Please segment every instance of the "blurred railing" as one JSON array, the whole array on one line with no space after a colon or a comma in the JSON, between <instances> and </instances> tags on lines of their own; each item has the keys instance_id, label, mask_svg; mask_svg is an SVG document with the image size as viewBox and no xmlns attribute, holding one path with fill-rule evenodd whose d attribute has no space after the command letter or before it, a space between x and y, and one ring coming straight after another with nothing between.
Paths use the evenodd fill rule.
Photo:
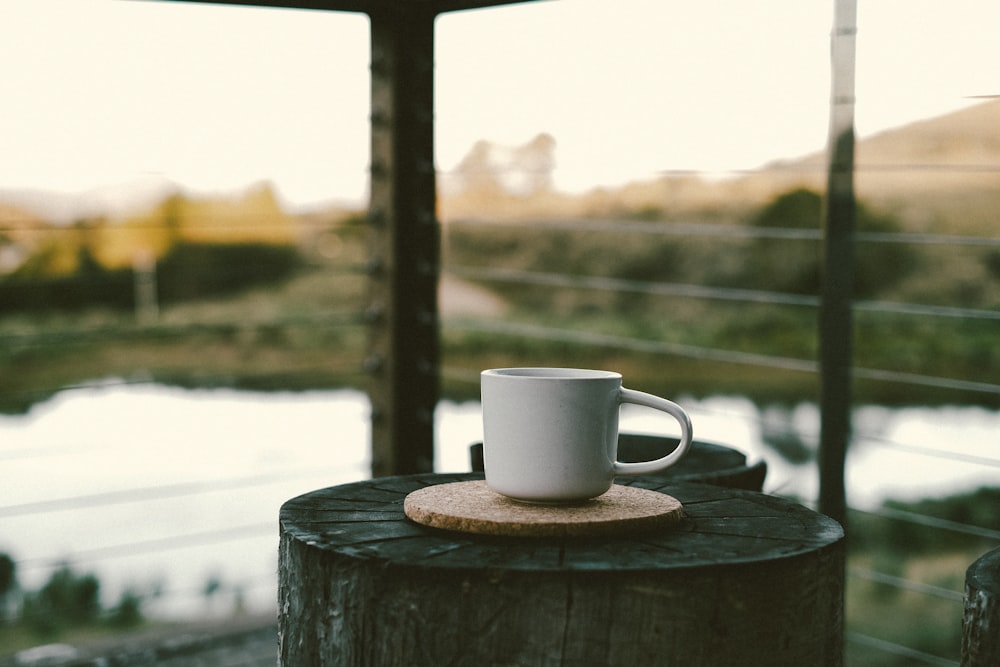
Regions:
<instances>
[{"instance_id":1,"label":"blurred railing","mask_svg":"<svg viewBox=\"0 0 1000 667\"><path fill-rule=\"evenodd\" d=\"M756 351L725 349L612 334L580 327L563 327L510 319L467 319L446 323L444 331L472 331L532 341L555 341L586 349L594 346L658 357L685 357L725 366L748 365L816 374L820 371L816 359L780 356ZM750 289L635 280L606 276L520 270L502 266L445 266L445 274L475 281L501 291L508 286L533 286L554 290L593 290L715 302L760 303L789 308L819 308L819 297ZM618 238L632 234L657 237L755 238L819 240L819 230L757 228L691 223L686 224L604 220L545 220L523 225L526 236L541 229L571 230L575 233L600 231ZM942 616L940 605L927 612L923 622L959 627L963 596L960 575L950 587L858 563L856 558L848 567L848 589L866 583L912 595L944 601L948 613ZM886 382L980 395L984 403L996 405L1000 384L988 381L879 368L856 367L851 371L858 380ZM1000 544L1000 530L892 508L866 509L850 508L851 517L882 522L904 522L932 536L959 534ZM999 311L918 303L870 301L855 301L853 307L874 317L884 314L909 316L923 320L941 320L945 328L957 319L966 322L991 322L1000 320ZM939 656L878 636L879 628L858 627L852 620L849 605L847 641L858 649L906 664L957 665L958 646L953 643L950 657ZM1000 458L889 440L858 427L854 428L852 444L895 449L912 457L930 457L985 468L1000 468ZM940 247L999 247L1000 238L904 233L858 233L857 243L929 244ZM478 382L478 369L446 366L444 376L455 381ZM918 614L922 603L895 611L902 616ZM799 434L816 445L819 433ZM906 475L905 469L885 474ZM496 223L511 227L515 222ZM494 223L477 223L486 228Z\"/></svg>"},{"instance_id":2,"label":"blurred railing","mask_svg":"<svg viewBox=\"0 0 1000 667\"><path fill-rule=\"evenodd\" d=\"M445 341L454 333L475 332L526 343L549 341L580 348L624 351L651 358L684 357L728 368L747 365L810 374L819 373L816 359L744 349L729 349L610 333L585 326L568 327L510 316L444 318L442 330ZM814 309L819 305L815 296L752 289L626 279L613 276L512 269L495 265L450 265L446 260L443 275L480 284L502 295L508 287L541 287L554 291L598 291L616 294L641 294L651 298L695 300L724 307L728 304L766 304L777 308ZM341 310L240 322L218 321L68 328L38 333L3 332L0 342L4 350L31 349L44 358L45 350L98 338L115 338L125 345L139 337L174 338L235 330L292 326L324 330L334 327L362 331L366 325L363 313L348 306ZM0 505L0 522L11 517L38 516L41 523L47 516L70 509L93 511L124 504L139 506L168 498L195 497L224 490L252 490L281 481L315 478L315 470L305 469L266 475L191 481L105 493L22 502L12 498ZM56 562L82 566L146 552L176 551L274 535L273 521L230 526L116 544L68 554L53 554L16 563L21 571L51 570ZM687 224L609 220L548 220L524 225L526 237L529 230L556 229L574 234L598 231L616 236L643 235L656 238L791 238L818 243L816 231L795 229L763 229L695 223ZM938 600L926 622L955 625L961 621L961 585L943 585L932 577L928 580L854 559L849 565L849 599L851 587L873 586L920 598ZM997 404L1000 384L979 379L861 367L853 369L856 379L928 387L966 397L980 394L985 404ZM852 519L910 524L929 536L956 534L1000 544L1000 529L889 508L851 508ZM889 314L943 322L992 322L1000 318L996 311L918 303L859 301L853 307L874 317ZM848 605L848 642L858 648L917 664L956 665L958 646L950 656L937 656L880 636L878 629L855 626ZM927 457L988 469L1000 469L1000 458L911 443L891 441L856 426L852 443L895 450L911 457ZM897 233L858 236L858 243L929 244L940 247L999 247L999 238ZM450 366L446 341L443 375L447 382L477 384L479 367ZM360 345L354 361L340 370L360 380L364 370ZM273 572L262 571L251 585L273 586ZM363 272L364 267L350 260L330 271ZM157 596L203 595L204 591L163 590ZM910 604L898 610L899 615L918 613L924 604ZM819 433L799 433L807 441L817 442ZM46 455L32 452L7 452L8 456ZM941 617L941 603L951 610ZM520 223L476 223L510 226ZM809 505L816 499L800 498ZM215 378L223 386L227 378ZM66 387L50 387L51 393Z\"/></svg>"},{"instance_id":3,"label":"blurred railing","mask_svg":"<svg viewBox=\"0 0 1000 667\"><path fill-rule=\"evenodd\" d=\"M32 408L60 394L83 390L101 391L166 384L197 388L232 388L259 391L306 390L362 386L365 378L363 343L367 320L361 304L366 271L359 254L348 250L334 260L314 257L305 261L298 275L318 275L351 283L331 303L320 284L313 303L271 304L267 307L226 309L241 293L211 297L208 307L198 299L159 304L157 317L141 318L126 310L106 307L0 315L0 403L12 410ZM66 566L79 575L95 572L113 572L117 564L128 559L174 554L185 562L196 561L223 579L214 582L171 584L168 573L151 572L131 592L153 618L177 619L178 607L194 615L240 613L238 597L249 597L249 612L260 613L258 590L266 594L277 586L273 567L231 580L224 565L233 545L245 546L247 554L277 554L275 519L228 523L197 520L191 530L164 529L140 539L125 532L102 535L84 548L70 542L62 550L19 557L21 542L15 527L32 520L38 531L58 532L63 522L84 522L111 510L130 508L155 520L164 516L163 503L175 501L212 506L222 492L227 502L239 503L264 493L278 500L329 483L329 479L355 479L365 471L360 456L357 462L290 467L277 461L273 472L206 478L198 474L198 461L192 461L190 472L166 483L150 485L130 480L124 472L112 491L65 495L41 478L36 486L47 490L42 499L23 500L8 490L0 494L0 552L10 551L22 592L36 592L49 576ZM152 371L142 365L123 372L121 367L88 381L25 384L17 378L19 368L59 367L59 354L93 355L94 346L126 354L131 347L199 341L231 348L253 348L255 340L281 348L283 334L309 334L320 351L306 355L295 365L270 364L256 371L248 367L235 374L212 368L209 358L199 358L196 343L192 357ZM58 470L82 443L69 440L50 447L0 447L0 465L37 461ZM347 238L343 245L355 244L360 228L340 221L320 225L330 236ZM0 605L0 632L18 616L17 604ZM102 592L103 614L111 615L118 600ZM13 230L0 218L0 234ZM248 220L246 230L263 225L260 221ZM37 223L34 227L52 234L54 228ZM273 291L273 284L255 287L263 292ZM24 428L31 429L33 420L26 414ZM151 580L166 575L164 586ZM143 434L136 432L138 449Z\"/></svg>"}]
</instances>

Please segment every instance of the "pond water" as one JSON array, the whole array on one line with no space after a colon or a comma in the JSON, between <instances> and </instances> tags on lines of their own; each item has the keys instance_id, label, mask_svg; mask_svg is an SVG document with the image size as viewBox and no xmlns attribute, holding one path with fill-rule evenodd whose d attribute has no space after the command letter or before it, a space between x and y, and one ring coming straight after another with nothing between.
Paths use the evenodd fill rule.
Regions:
<instances>
[{"instance_id":1,"label":"pond water","mask_svg":"<svg viewBox=\"0 0 1000 667\"><path fill-rule=\"evenodd\" d=\"M110 383L62 392L23 415L0 417L0 462L4 471L0 502L0 550L17 560L19 582L28 590L41 586L59 561L70 561L77 572L93 572L101 580L106 604L112 604L126 587L152 597L146 604L147 613L163 617L227 613L239 604L254 612L273 608L276 586L278 508L287 499L317 488L368 478L368 401L362 392L344 390L291 393L258 393L229 390L189 390L153 385ZM856 442L847 463L848 502L860 508L876 508L885 498L915 499L967 491L982 486L1000 486L999 412L970 407L911 408L895 409L864 405L855 411ZM765 491L814 501L819 480L813 456L819 415L815 405L761 409L745 398L720 396L701 400L676 398L691 414L697 438L729 445L746 453L750 461L767 460ZM444 401L436 413L436 471L469 471L469 444L482 439L480 405ZM622 431L675 434L672 418L629 405L622 412ZM217 584L215 596L204 594L210 582Z\"/></svg>"}]
</instances>

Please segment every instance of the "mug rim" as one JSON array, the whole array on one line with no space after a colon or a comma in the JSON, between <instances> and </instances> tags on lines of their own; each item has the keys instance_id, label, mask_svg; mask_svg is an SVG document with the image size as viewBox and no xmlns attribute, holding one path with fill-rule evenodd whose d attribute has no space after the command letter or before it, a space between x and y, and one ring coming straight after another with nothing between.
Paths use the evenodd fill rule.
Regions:
<instances>
[{"instance_id":1,"label":"mug rim","mask_svg":"<svg viewBox=\"0 0 1000 667\"><path fill-rule=\"evenodd\" d=\"M622 379L621 373L603 370L555 367L514 367L512 368L495 368L482 371L481 375L485 377L499 377L517 380L595 380Z\"/></svg>"}]
</instances>

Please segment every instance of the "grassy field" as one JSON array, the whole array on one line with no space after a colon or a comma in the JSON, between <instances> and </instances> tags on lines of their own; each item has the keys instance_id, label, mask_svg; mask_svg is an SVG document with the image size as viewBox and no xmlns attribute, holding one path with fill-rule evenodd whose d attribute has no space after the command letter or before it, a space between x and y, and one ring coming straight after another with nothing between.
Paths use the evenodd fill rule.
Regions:
<instances>
[{"instance_id":1,"label":"grassy field","mask_svg":"<svg viewBox=\"0 0 1000 667\"><path fill-rule=\"evenodd\" d=\"M505 365L586 365L621 369L635 386L669 395L743 394L762 404L816 399L817 374L788 368L789 364L814 363L818 356L817 309L721 298L694 298L661 287L690 285L725 291L748 289L808 296L819 269L815 243L734 236L721 238L577 230L510 221L503 223L450 222L444 226L444 273L455 271L442 288L442 354L446 396L474 395L478 388L465 381L483 368ZM0 316L0 410L18 412L62 387L102 378L145 379L188 386L225 385L238 387L297 389L363 385L365 278L360 268L366 258L361 220L353 217L314 234L330 252L316 253L291 278L228 295L162 304L157 320L140 322L132 312L94 307L71 312L39 310ZM884 302L959 307L993 313L1000 305L1000 252L991 247L929 248L859 250L859 275L868 281L863 298L873 306L855 312L854 359L858 367L994 384L1000 365L996 320L892 313L879 305ZM856 401L891 405L952 402L998 406L997 393L944 391L920 385L857 379L854 388ZM783 221L768 219L794 204L789 225L818 224L818 196L808 194L774 202L769 208L716 224L766 227ZM470 298L493 307L456 307L451 286L477 289ZM656 212L645 209L634 213L633 223L656 225ZM876 213L871 224L903 228L906 224ZM488 271L521 271L521 279L490 279ZM510 331L514 327L533 327L528 337Z\"/></svg>"},{"instance_id":2,"label":"grassy field","mask_svg":"<svg viewBox=\"0 0 1000 667\"><path fill-rule=\"evenodd\" d=\"M81 313L52 313L12 316L0 320L0 336L6 343L0 353L0 410L19 412L62 387L109 378L158 382L183 386L227 386L262 389L306 389L358 384L364 345L364 329L360 325L361 277L347 273L331 276L321 272L306 272L277 287L255 289L225 300L186 303L162 309L160 318L153 324L139 324L131 313L96 309Z\"/></svg>"},{"instance_id":3,"label":"grassy field","mask_svg":"<svg viewBox=\"0 0 1000 667\"><path fill-rule=\"evenodd\" d=\"M256 289L226 301L182 304L164 309L156 324L138 324L132 314L98 309L78 314L21 315L0 320L0 336L6 343L0 351L0 410L19 412L60 388L98 379L152 380L184 386L227 386L264 389L304 389L363 385L362 365L365 349L363 277L310 270L274 289ZM763 404L815 400L818 384L815 373L751 364L756 354L804 361L815 360L816 340L814 312L771 313L751 305L725 307L723 313L697 313L700 307L682 303L672 312L669 307L609 315L577 315L513 308L498 319L457 314L444 320L442 327L442 363L445 368L474 375L483 368L516 365L580 365L618 369L636 386L669 395L741 394ZM933 323L881 321L872 323L858 316L857 365L991 381L996 363L995 323L963 323L961 330ZM995 398L892 383L857 380L855 386L857 401L891 405L951 402L969 402L995 406ZM445 395L462 398L478 392L478 386L463 382L460 372L445 375ZM537 337L531 338L495 330L496 322L538 327ZM711 358L712 354L745 354L747 363L728 363Z\"/></svg>"}]
</instances>

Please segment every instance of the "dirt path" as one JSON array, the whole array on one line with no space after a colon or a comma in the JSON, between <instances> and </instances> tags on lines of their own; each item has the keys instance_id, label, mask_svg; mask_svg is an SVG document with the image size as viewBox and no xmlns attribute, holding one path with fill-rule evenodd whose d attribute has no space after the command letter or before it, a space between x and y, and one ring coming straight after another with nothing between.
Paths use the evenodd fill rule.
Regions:
<instances>
[{"instance_id":1,"label":"dirt path","mask_svg":"<svg viewBox=\"0 0 1000 667\"><path fill-rule=\"evenodd\" d=\"M439 286L439 308L442 316L469 316L500 317L506 312L508 307L506 302L492 291L444 274L441 278Z\"/></svg>"}]
</instances>

